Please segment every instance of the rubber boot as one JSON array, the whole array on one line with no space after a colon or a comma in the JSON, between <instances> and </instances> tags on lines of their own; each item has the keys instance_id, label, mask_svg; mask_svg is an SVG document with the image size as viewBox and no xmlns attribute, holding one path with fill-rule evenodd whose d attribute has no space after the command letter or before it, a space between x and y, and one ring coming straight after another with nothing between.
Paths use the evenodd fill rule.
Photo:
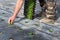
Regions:
<instances>
[{"instance_id":1,"label":"rubber boot","mask_svg":"<svg viewBox=\"0 0 60 40\"><path fill-rule=\"evenodd\" d=\"M40 20L40 22L49 23L56 21L53 19L55 19L56 9L56 1L54 0L46 0L45 11L44 9L45 13L44 11L45 15L45 17Z\"/></svg>"}]
</instances>

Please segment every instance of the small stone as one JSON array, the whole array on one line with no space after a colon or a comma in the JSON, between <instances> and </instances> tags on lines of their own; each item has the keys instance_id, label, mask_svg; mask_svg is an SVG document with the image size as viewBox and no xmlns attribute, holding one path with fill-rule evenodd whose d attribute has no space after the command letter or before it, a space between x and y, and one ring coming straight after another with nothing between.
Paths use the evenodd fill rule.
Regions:
<instances>
[{"instance_id":1,"label":"small stone","mask_svg":"<svg viewBox=\"0 0 60 40\"><path fill-rule=\"evenodd\" d=\"M1 13L4 14L6 13Z\"/></svg>"},{"instance_id":2,"label":"small stone","mask_svg":"<svg viewBox=\"0 0 60 40\"><path fill-rule=\"evenodd\" d=\"M0 32L1 35L3 33L1 32Z\"/></svg>"},{"instance_id":3,"label":"small stone","mask_svg":"<svg viewBox=\"0 0 60 40\"><path fill-rule=\"evenodd\" d=\"M1 19L1 21L4 21L4 19Z\"/></svg>"},{"instance_id":4,"label":"small stone","mask_svg":"<svg viewBox=\"0 0 60 40\"><path fill-rule=\"evenodd\" d=\"M25 23L28 23L28 21L25 21Z\"/></svg>"},{"instance_id":5,"label":"small stone","mask_svg":"<svg viewBox=\"0 0 60 40\"><path fill-rule=\"evenodd\" d=\"M15 18L20 18L18 16Z\"/></svg>"}]
</instances>

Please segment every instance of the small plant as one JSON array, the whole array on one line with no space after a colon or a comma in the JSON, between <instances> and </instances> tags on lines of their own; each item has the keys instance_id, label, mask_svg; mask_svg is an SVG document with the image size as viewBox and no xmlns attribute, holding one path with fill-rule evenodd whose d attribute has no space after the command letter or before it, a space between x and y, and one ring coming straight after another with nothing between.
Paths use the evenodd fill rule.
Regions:
<instances>
[{"instance_id":1,"label":"small plant","mask_svg":"<svg viewBox=\"0 0 60 40\"><path fill-rule=\"evenodd\" d=\"M23 29L19 28L18 27L18 31L21 31Z\"/></svg>"},{"instance_id":2,"label":"small plant","mask_svg":"<svg viewBox=\"0 0 60 40\"><path fill-rule=\"evenodd\" d=\"M39 26L39 24L34 24L35 26Z\"/></svg>"},{"instance_id":3,"label":"small plant","mask_svg":"<svg viewBox=\"0 0 60 40\"><path fill-rule=\"evenodd\" d=\"M50 29L47 31L52 32L54 31Z\"/></svg>"},{"instance_id":4,"label":"small plant","mask_svg":"<svg viewBox=\"0 0 60 40\"><path fill-rule=\"evenodd\" d=\"M32 32L30 32L29 35L29 37L33 37L35 34Z\"/></svg>"}]
</instances>

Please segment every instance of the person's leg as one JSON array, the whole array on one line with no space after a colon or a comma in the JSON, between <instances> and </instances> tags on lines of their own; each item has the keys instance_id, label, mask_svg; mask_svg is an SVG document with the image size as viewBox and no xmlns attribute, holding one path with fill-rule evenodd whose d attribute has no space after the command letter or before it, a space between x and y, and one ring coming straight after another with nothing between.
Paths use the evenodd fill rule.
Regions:
<instances>
[{"instance_id":1,"label":"person's leg","mask_svg":"<svg viewBox=\"0 0 60 40\"><path fill-rule=\"evenodd\" d=\"M42 10L42 11L34 16L39 17L45 16L43 14L45 13L43 13L45 9L45 4L46 4L45 0L38 0L40 4L40 6Z\"/></svg>"},{"instance_id":2,"label":"person's leg","mask_svg":"<svg viewBox=\"0 0 60 40\"><path fill-rule=\"evenodd\" d=\"M55 0L47 0L46 2L46 6L44 7L46 7L45 11L45 15L47 15L42 19L39 21L41 22L47 23L53 21L54 21L55 15L56 4Z\"/></svg>"},{"instance_id":3,"label":"person's leg","mask_svg":"<svg viewBox=\"0 0 60 40\"><path fill-rule=\"evenodd\" d=\"M46 12L45 10L46 14L46 17L49 19L54 19L56 10L56 4L55 0L48 0L46 3Z\"/></svg>"},{"instance_id":4,"label":"person's leg","mask_svg":"<svg viewBox=\"0 0 60 40\"><path fill-rule=\"evenodd\" d=\"M39 0L41 8L42 7L43 7L45 3L45 0Z\"/></svg>"},{"instance_id":5,"label":"person's leg","mask_svg":"<svg viewBox=\"0 0 60 40\"><path fill-rule=\"evenodd\" d=\"M34 12L35 8L34 10L35 6L35 0L25 0L24 8L24 12L25 18L30 19L34 19Z\"/></svg>"}]
</instances>

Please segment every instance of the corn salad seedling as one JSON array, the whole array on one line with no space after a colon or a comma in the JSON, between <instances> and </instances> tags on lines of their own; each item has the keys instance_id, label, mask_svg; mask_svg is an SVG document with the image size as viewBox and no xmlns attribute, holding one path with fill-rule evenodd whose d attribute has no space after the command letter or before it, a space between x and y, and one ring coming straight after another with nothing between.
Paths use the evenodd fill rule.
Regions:
<instances>
[{"instance_id":1,"label":"corn salad seedling","mask_svg":"<svg viewBox=\"0 0 60 40\"><path fill-rule=\"evenodd\" d=\"M18 31L22 31L22 29L21 28L17 28Z\"/></svg>"},{"instance_id":2,"label":"corn salad seedling","mask_svg":"<svg viewBox=\"0 0 60 40\"><path fill-rule=\"evenodd\" d=\"M51 29L47 30L50 32L53 32L53 30Z\"/></svg>"},{"instance_id":3,"label":"corn salad seedling","mask_svg":"<svg viewBox=\"0 0 60 40\"><path fill-rule=\"evenodd\" d=\"M30 32L29 35L29 37L33 37L35 34L32 32Z\"/></svg>"}]
</instances>

